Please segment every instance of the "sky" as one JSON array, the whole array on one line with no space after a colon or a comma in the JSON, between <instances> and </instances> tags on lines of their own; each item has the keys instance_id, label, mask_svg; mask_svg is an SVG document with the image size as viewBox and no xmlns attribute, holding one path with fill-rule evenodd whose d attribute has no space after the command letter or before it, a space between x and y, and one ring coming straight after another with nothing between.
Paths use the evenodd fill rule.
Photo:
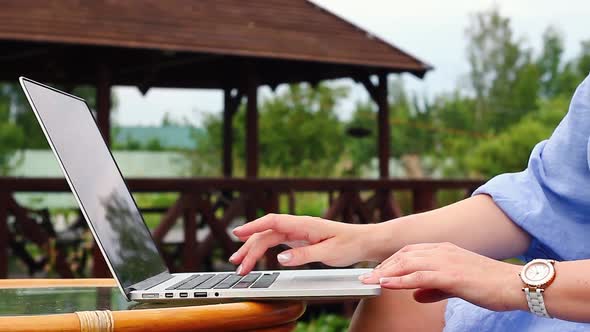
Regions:
<instances>
[{"instance_id":1,"label":"sky","mask_svg":"<svg viewBox=\"0 0 590 332\"><path fill-rule=\"evenodd\" d=\"M590 40L590 32L587 28L590 14L590 0L569 0L565 1L547 0L414 0L410 1L390 0L311 0L316 4L325 8L435 67L422 81L410 75L403 75L407 88L420 95L430 96L451 90L459 84L467 71L465 30L472 15L496 6L502 15L510 18L515 35L535 50L540 50L542 34L549 25L556 26L565 38L565 58L570 59L580 51L580 40ZM201 124L204 115L208 113L220 113L222 108L223 92L216 90L174 89L152 89L144 96L134 87L114 87L119 102L114 121L121 125L159 125L165 113L169 113L173 119L186 119L196 125ZM338 80L335 84L350 85L352 94L339 106L339 114L344 120L349 117L356 102L368 98L365 89L349 80ZM262 88L259 93L262 98L271 94L269 88Z\"/></svg>"}]
</instances>

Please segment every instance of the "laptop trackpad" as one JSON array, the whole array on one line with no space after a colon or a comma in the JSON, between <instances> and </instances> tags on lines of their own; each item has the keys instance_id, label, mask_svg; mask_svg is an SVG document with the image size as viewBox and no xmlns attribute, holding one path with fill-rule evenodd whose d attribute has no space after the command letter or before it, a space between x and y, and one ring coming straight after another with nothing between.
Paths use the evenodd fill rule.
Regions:
<instances>
[{"instance_id":1,"label":"laptop trackpad","mask_svg":"<svg viewBox=\"0 0 590 332\"><path fill-rule=\"evenodd\" d=\"M328 275L330 274L324 276L320 275L306 276L294 276L290 283L293 287L327 289L325 288L330 288L349 287L356 284L361 285L361 283L356 275Z\"/></svg>"}]
</instances>

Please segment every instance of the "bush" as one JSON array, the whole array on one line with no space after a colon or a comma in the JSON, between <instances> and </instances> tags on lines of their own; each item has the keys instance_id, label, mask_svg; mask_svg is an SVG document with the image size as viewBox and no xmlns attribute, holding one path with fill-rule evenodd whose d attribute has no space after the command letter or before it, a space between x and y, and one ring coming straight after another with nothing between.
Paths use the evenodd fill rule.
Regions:
<instances>
[{"instance_id":1,"label":"bush","mask_svg":"<svg viewBox=\"0 0 590 332\"><path fill-rule=\"evenodd\" d=\"M347 331L348 327L350 323L350 320L344 317L338 315L332 314L324 314L308 322L299 322L296 327L295 332L342 332Z\"/></svg>"}]
</instances>

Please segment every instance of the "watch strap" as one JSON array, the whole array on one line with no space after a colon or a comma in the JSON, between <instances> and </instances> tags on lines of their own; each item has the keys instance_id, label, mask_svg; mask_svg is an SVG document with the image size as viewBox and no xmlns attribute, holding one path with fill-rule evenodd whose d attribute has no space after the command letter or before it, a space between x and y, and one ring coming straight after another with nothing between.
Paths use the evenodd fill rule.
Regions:
<instances>
[{"instance_id":1,"label":"watch strap","mask_svg":"<svg viewBox=\"0 0 590 332\"><path fill-rule=\"evenodd\" d=\"M547 318L551 318L548 313L545 306L544 301L543 294L543 290L538 288L536 289L531 289L525 286L524 290L529 308L531 312L539 316Z\"/></svg>"}]
</instances>

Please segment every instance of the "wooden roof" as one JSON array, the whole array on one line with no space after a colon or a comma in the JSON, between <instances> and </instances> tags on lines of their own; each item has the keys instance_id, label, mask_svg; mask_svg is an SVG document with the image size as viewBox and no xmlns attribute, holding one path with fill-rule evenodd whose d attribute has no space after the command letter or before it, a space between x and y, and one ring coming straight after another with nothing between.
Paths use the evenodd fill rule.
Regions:
<instances>
[{"instance_id":1,"label":"wooden roof","mask_svg":"<svg viewBox=\"0 0 590 332\"><path fill-rule=\"evenodd\" d=\"M70 1L0 0L0 46L10 52L0 56L0 68L4 68L10 62L36 66L38 61L52 62L54 67L75 66L74 62L94 61L97 54L102 52L105 61L124 71L134 66L138 75L128 73L118 84L133 83L155 66L166 66L167 73L158 74L158 85L173 85L174 80L183 81L184 70L173 70L186 65L201 66L202 70L190 72L192 79L201 79L203 86L217 86L226 83L230 73L243 71L241 64L232 68L228 61L248 60L267 65L261 81L271 84L301 80L315 80L357 75L360 69L371 72L409 72L421 77L431 67L420 60L308 1L302 0L206 0L195 1L183 0ZM220 78L205 78L211 68L225 68L216 72ZM62 68L61 76L68 76L67 69ZM42 72L48 70L39 67L35 71ZM284 65L290 65L291 70L286 69Z\"/></svg>"}]
</instances>

